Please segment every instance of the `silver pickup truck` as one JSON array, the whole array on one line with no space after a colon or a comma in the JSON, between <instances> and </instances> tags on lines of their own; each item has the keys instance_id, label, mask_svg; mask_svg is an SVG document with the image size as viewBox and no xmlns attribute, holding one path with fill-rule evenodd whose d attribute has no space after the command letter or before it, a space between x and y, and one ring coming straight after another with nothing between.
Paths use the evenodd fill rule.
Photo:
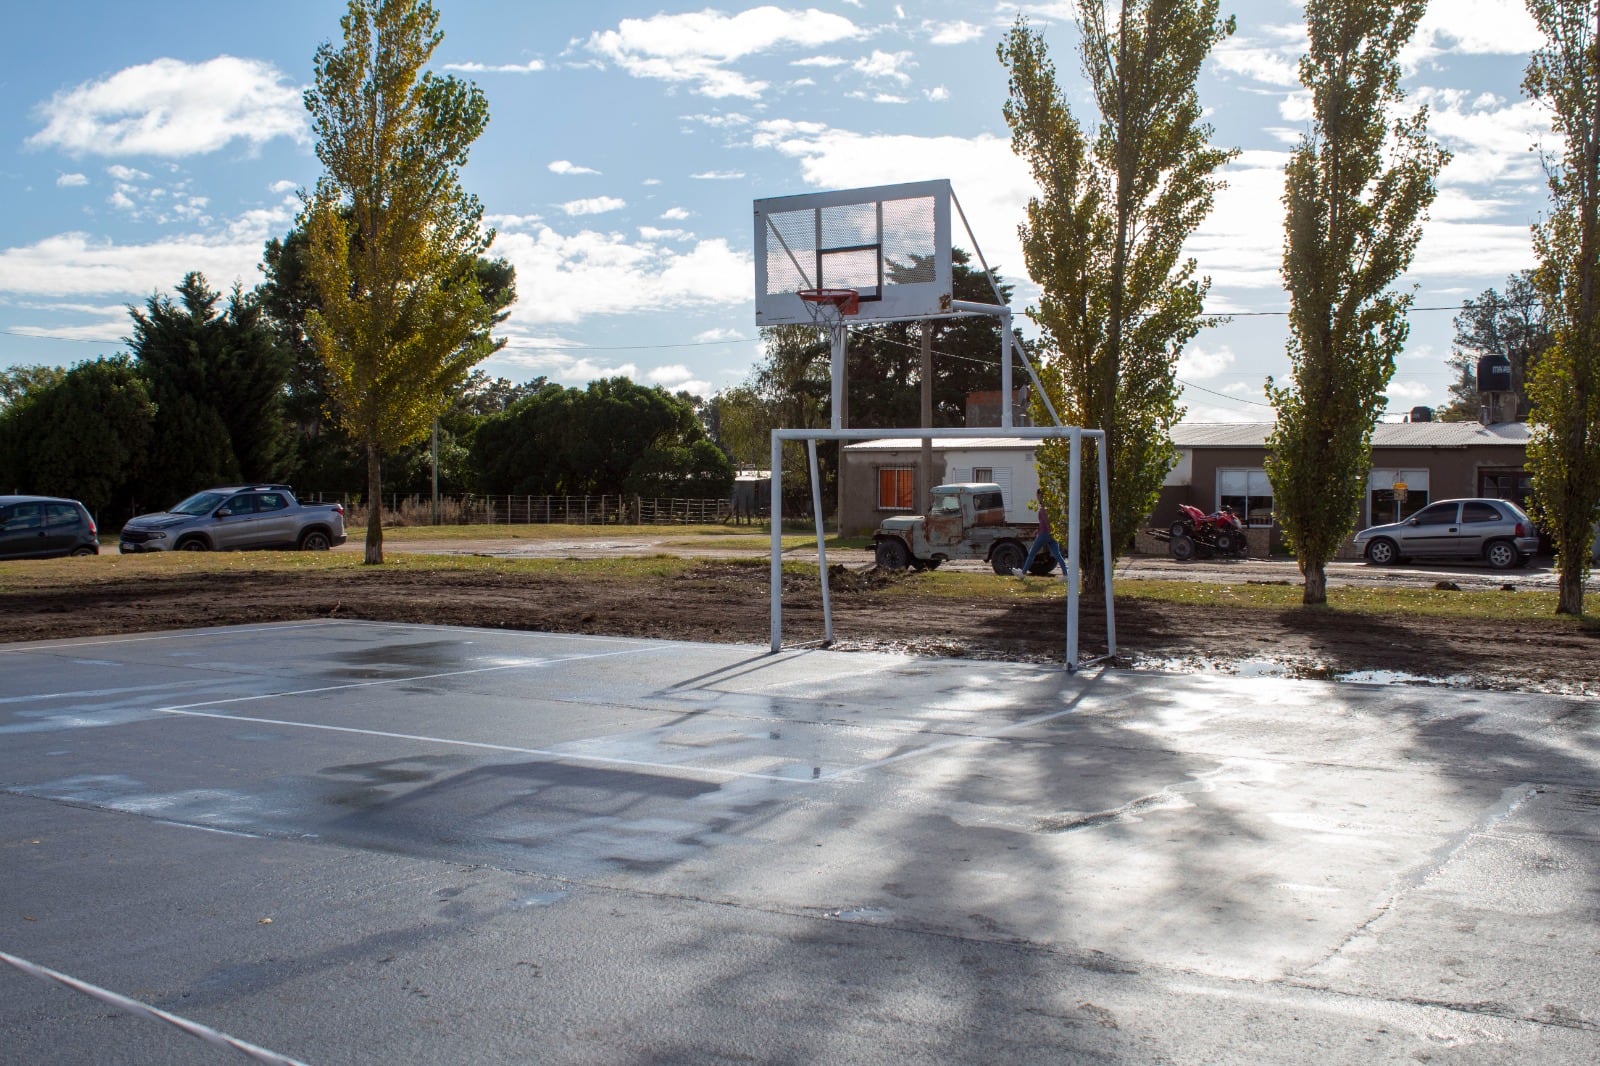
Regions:
<instances>
[{"instance_id":1,"label":"silver pickup truck","mask_svg":"<svg viewBox=\"0 0 1600 1066\"><path fill-rule=\"evenodd\" d=\"M207 551L215 550L288 549L323 551L346 541L342 504L300 504L286 485L257 485L216 488L197 493L167 511L137 516L124 525L120 537L120 552L127 553L179 550Z\"/></svg>"}]
</instances>

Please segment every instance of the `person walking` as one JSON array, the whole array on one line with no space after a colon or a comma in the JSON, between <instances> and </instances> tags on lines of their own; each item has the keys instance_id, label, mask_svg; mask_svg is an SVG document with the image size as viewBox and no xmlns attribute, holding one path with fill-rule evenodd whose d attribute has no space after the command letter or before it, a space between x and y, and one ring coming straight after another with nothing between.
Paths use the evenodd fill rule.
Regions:
<instances>
[{"instance_id":1,"label":"person walking","mask_svg":"<svg viewBox=\"0 0 1600 1066\"><path fill-rule=\"evenodd\" d=\"M1060 568L1062 581L1067 579L1067 565L1059 545L1053 535L1051 522L1041 495L1037 492L1035 496L1038 518L1036 534L1021 568L1011 571L1014 576L1025 579L1028 575L1034 560L1042 548L1047 548Z\"/></svg>"}]
</instances>

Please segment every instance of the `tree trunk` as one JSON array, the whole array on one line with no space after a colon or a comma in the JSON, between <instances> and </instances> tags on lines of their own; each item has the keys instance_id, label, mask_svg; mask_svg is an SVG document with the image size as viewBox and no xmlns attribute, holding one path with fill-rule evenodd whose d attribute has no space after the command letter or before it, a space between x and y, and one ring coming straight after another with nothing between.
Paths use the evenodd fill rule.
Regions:
<instances>
[{"instance_id":1,"label":"tree trunk","mask_svg":"<svg viewBox=\"0 0 1600 1066\"><path fill-rule=\"evenodd\" d=\"M1302 604L1307 605L1322 605L1326 603L1326 589L1327 591L1325 564L1319 561L1306 560L1300 565L1304 578L1304 586Z\"/></svg>"},{"instance_id":2,"label":"tree trunk","mask_svg":"<svg viewBox=\"0 0 1600 1066\"><path fill-rule=\"evenodd\" d=\"M383 564L382 539L381 459L378 447L370 443L366 446L367 456L367 475L368 519L366 532L364 564Z\"/></svg>"},{"instance_id":3,"label":"tree trunk","mask_svg":"<svg viewBox=\"0 0 1600 1066\"><path fill-rule=\"evenodd\" d=\"M1583 560L1575 557L1570 564L1563 558L1560 569L1558 587L1558 604L1556 614L1582 615L1584 594L1583 571Z\"/></svg>"}]
</instances>

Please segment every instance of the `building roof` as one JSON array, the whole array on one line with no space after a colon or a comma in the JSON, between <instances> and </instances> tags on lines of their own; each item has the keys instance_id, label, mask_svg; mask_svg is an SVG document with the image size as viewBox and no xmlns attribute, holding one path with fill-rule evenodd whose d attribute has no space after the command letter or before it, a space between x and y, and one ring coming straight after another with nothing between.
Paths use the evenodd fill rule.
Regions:
<instances>
[{"instance_id":1,"label":"building roof","mask_svg":"<svg viewBox=\"0 0 1600 1066\"><path fill-rule=\"evenodd\" d=\"M1474 422L1409 422L1405 423L1381 423L1374 428L1373 448L1459 448L1471 446L1525 446L1529 438L1528 424L1520 422L1504 423L1487 426ZM1194 423L1180 422L1173 427L1172 440L1178 448L1264 448L1274 423ZM933 450L1033 450L1039 442L1012 437L997 436L990 438L934 438L932 443ZM911 451L921 448L922 439L915 437L895 437L846 445L847 451Z\"/></svg>"},{"instance_id":2,"label":"building roof","mask_svg":"<svg viewBox=\"0 0 1600 1066\"><path fill-rule=\"evenodd\" d=\"M1381 423L1374 428L1373 448L1461 447L1486 445L1525 446L1529 437L1527 424L1518 422L1484 426L1476 422L1409 422L1405 423ZM1173 427L1172 440L1179 448L1237 447L1264 447L1274 423L1179 423Z\"/></svg>"}]
</instances>

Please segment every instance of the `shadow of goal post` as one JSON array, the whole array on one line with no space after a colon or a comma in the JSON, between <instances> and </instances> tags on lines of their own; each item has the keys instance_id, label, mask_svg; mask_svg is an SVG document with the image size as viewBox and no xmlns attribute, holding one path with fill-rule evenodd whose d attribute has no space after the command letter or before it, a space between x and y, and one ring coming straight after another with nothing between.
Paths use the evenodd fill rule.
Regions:
<instances>
[{"instance_id":1,"label":"shadow of goal post","mask_svg":"<svg viewBox=\"0 0 1600 1066\"><path fill-rule=\"evenodd\" d=\"M1069 672L1113 657L1116 651L1113 586L1113 557L1109 524L1108 473L1104 431L1059 426L1010 428L1010 435L1027 440L1068 439L1069 461L1065 642L1064 663ZM774 429L771 434L770 646L773 654L782 650L782 444L789 440L806 442L816 528L817 554L824 618L824 646L832 645L833 633L816 448L817 441L865 441L900 435L944 439L992 437L993 427L923 428L912 430L860 429ZM1079 645L1081 477L1082 443L1085 437L1095 441L1098 471L1107 648L1104 653L1084 660Z\"/></svg>"}]
</instances>

